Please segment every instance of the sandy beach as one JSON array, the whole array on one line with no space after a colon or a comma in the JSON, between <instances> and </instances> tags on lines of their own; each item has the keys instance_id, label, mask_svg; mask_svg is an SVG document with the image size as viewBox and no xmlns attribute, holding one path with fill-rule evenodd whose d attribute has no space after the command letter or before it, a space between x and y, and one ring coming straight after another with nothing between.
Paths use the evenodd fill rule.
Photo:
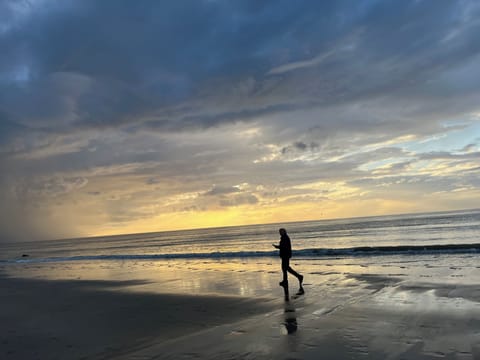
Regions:
<instances>
[{"instance_id":1,"label":"sandy beach","mask_svg":"<svg viewBox=\"0 0 480 360\"><path fill-rule=\"evenodd\" d=\"M7 359L312 359L480 359L480 273L475 256L450 256L440 257L430 256L408 262L401 258L380 258L373 264L367 259L294 260L295 267L305 274L305 296L294 296L297 284L291 278L289 300L285 301L283 291L278 285L279 273L276 259L253 260L228 263L198 261L114 263L95 262L74 266L70 264L34 265L3 269L1 279L1 357ZM99 280L107 273L116 280Z\"/></svg>"},{"instance_id":2,"label":"sandy beach","mask_svg":"<svg viewBox=\"0 0 480 360\"><path fill-rule=\"evenodd\" d=\"M229 322L234 322L246 317L270 310L263 299L252 299L230 296L203 296L168 294L136 293L117 290L122 288L140 285L138 281L124 282L21 279L4 278L0 279L2 291L0 297L1 308L0 313L1 328L0 335L2 348L0 357L6 359L65 359L116 358L116 354L153 342L161 342Z\"/></svg>"}]
</instances>

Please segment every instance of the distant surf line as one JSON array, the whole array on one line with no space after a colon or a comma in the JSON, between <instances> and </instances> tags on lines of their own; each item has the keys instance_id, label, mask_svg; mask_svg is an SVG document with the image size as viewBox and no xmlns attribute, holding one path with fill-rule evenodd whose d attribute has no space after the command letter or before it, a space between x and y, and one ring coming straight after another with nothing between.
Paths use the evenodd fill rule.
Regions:
<instances>
[{"instance_id":1,"label":"distant surf line","mask_svg":"<svg viewBox=\"0 0 480 360\"><path fill-rule=\"evenodd\" d=\"M375 246L366 246L347 248L324 248L302 249L294 251L294 258L350 257L365 256L406 255L452 254L473 254L480 253L480 243L473 244L424 245ZM147 260L190 259L222 259L245 258L272 257L278 256L277 251L237 251L235 252L186 253L152 254L133 254L87 255L60 257L36 258L32 256L0 261L0 263L37 263L60 262L91 261L95 261L99 260L106 261Z\"/></svg>"}]
</instances>

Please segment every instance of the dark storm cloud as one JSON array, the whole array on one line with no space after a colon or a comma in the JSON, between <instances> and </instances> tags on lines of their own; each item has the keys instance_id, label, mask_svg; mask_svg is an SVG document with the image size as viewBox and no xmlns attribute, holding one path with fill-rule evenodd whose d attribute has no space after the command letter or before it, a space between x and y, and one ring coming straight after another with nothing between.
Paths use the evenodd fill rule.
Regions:
<instances>
[{"instance_id":1,"label":"dark storm cloud","mask_svg":"<svg viewBox=\"0 0 480 360\"><path fill-rule=\"evenodd\" d=\"M239 121L248 121L254 118L264 115L272 115L285 112L293 111L300 108L308 107L308 104L290 104L286 103L264 106L260 106L254 109L245 109L237 111L219 111L213 114L207 112L203 113L204 109L201 109L201 113L196 115L189 115L181 116L177 119L172 121L172 118L161 115L157 116L155 120L148 121L140 125L140 128L147 129L165 131L186 131L217 126L223 123L229 123Z\"/></svg>"},{"instance_id":2,"label":"dark storm cloud","mask_svg":"<svg viewBox=\"0 0 480 360\"><path fill-rule=\"evenodd\" d=\"M480 46L478 39L479 25L472 20L479 14L473 2L429 1L385 1L381 2L331 1L236 1L195 1L176 2L144 1L140 2L108 1L55 2L31 11L26 20L12 24L0 37L0 45L5 55L0 63L0 77L12 80L0 82L0 98L7 113L13 118L47 126L69 123L98 127L115 126L146 120L162 129L210 126L225 122L244 120L271 112L288 111L301 107L352 101L392 91L407 96L413 87L422 94L426 80L447 69L457 66L478 53ZM198 101L196 112L183 111L173 116L161 113L171 105ZM242 81L248 77L254 78L255 84L244 93L232 93L233 83ZM222 102L233 99L238 103L221 112ZM221 111L211 111L217 104ZM8 2L2 6L12 9Z\"/></svg>"},{"instance_id":3,"label":"dark storm cloud","mask_svg":"<svg viewBox=\"0 0 480 360\"><path fill-rule=\"evenodd\" d=\"M13 138L25 133L26 130L29 130L26 127L16 123L9 120L6 115L0 112L0 154L9 151L13 151L13 149L9 149L2 147L2 144L10 143Z\"/></svg>"}]
</instances>

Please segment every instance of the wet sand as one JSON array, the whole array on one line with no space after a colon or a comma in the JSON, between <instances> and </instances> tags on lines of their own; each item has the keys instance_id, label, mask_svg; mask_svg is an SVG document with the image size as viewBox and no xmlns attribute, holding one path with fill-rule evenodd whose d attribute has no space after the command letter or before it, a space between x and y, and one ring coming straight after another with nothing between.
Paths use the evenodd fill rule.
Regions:
<instances>
[{"instance_id":1,"label":"wet sand","mask_svg":"<svg viewBox=\"0 0 480 360\"><path fill-rule=\"evenodd\" d=\"M153 359L335 359L339 360L356 359L395 359L399 360L434 359L480 359L480 296L478 287L466 286L441 286L437 284L401 285L399 281L385 276L356 276L351 286L351 294L343 288L323 294L308 292L302 296L292 297L266 316L254 316L241 322L218 327L165 343L158 343L140 350L122 359ZM365 285L360 290L357 281Z\"/></svg>"},{"instance_id":2,"label":"wet sand","mask_svg":"<svg viewBox=\"0 0 480 360\"><path fill-rule=\"evenodd\" d=\"M165 294L122 291L121 289L143 285L141 281L93 281L20 279L1 277L0 282L0 359L91 359L116 358L121 354L134 351L154 342L162 342L223 324L237 321L243 318L268 311L268 299L250 299L236 296Z\"/></svg>"},{"instance_id":3,"label":"wet sand","mask_svg":"<svg viewBox=\"0 0 480 360\"><path fill-rule=\"evenodd\" d=\"M74 279L81 271L85 275L88 269L63 264L53 265L55 276L40 266L21 272L14 278L6 275L0 279L1 291L0 327L1 358L10 359L320 359L474 359L480 359L480 269L476 256L453 256L413 258L338 259L293 261L294 267L305 275L305 295L294 296L297 286L293 278L290 283L290 298L285 302L282 288L278 286L279 275L277 258L222 263L206 261L114 263L90 264L90 273L103 278L107 275L117 280L108 281L91 278Z\"/></svg>"}]
</instances>

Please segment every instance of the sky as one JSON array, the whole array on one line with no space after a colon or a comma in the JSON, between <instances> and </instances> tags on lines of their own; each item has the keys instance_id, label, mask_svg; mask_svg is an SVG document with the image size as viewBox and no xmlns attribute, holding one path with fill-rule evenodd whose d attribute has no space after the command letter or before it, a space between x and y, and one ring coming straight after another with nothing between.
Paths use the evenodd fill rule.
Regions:
<instances>
[{"instance_id":1,"label":"sky","mask_svg":"<svg viewBox=\"0 0 480 360\"><path fill-rule=\"evenodd\" d=\"M0 241L47 239L223 226L478 208L480 193L480 2L473 0L348 0L319 1L287 0L180 0L176 1L76 0L0 0Z\"/></svg>"}]
</instances>

